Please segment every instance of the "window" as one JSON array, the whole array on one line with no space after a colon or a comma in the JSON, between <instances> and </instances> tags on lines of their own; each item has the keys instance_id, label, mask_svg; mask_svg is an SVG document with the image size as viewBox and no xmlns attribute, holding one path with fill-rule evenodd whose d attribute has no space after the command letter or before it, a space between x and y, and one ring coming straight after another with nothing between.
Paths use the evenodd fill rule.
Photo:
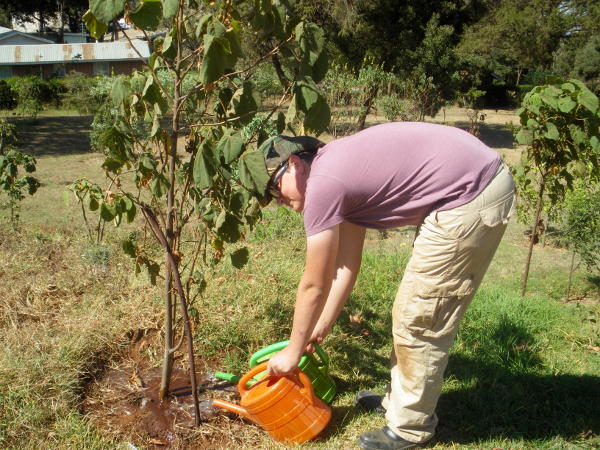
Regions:
<instances>
[{"instance_id":1,"label":"window","mask_svg":"<svg viewBox=\"0 0 600 450\"><path fill-rule=\"evenodd\" d=\"M65 76L65 65L63 64L54 64L53 67L53 75L59 78L64 78Z\"/></svg>"},{"instance_id":2,"label":"window","mask_svg":"<svg viewBox=\"0 0 600 450\"><path fill-rule=\"evenodd\" d=\"M93 75L96 76L102 75L104 76L108 76L109 74L109 63L107 62L94 62L93 65Z\"/></svg>"},{"instance_id":3,"label":"window","mask_svg":"<svg viewBox=\"0 0 600 450\"><path fill-rule=\"evenodd\" d=\"M12 78L12 67L10 66L0 66L0 79Z\"/></svg>"}]
</instances>

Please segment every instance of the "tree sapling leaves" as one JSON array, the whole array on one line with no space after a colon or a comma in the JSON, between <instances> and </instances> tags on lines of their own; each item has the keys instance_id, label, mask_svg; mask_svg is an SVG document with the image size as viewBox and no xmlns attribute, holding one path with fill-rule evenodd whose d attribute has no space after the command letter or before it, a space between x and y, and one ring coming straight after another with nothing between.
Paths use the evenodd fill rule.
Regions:
<instances>
[{"instance_id":1,"label":"tree sapling leaves","mask_svg":"<svg viewBox=\"0 0 600 450\"><path fill-rule=\"evenodd\" d=\"M129 16L133 23L139 28L143 30L156 30L158 27L162 18L162 4L160 0L143 0L137 9L129 14Z\"/></svg>"}]
</instances>

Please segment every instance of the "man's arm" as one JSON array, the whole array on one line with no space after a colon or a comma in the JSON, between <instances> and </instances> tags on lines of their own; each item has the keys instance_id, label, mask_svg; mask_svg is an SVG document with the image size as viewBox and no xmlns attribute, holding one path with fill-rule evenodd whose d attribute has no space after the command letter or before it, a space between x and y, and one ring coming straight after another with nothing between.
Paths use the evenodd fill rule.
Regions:
<instances>
[{"instance_id":1,"label":"man's arm","mask_svg":"<svg viewBox=\"0 0 600 450\"><path fill-rule=\"evenodd\" d=\"M304 272L298 287L290 343L286 348L272 357L269 361L268 372L273 375L282 375L292 372L296 367L311 337L314 328L322 312L329 294L333 280L338 252L339 234L340 225L337 225L307 238L306 259Z\"/></svg>"},{"instance_id":2,"label":"man's arm","mask_svg":"<svg viewBox=\"0 0 600 450\"><path fill-rule=\"evenodd\" d=\"M325 337L329 334L341 310L345 304L354 286L360 269L362 253L365 235L365 228L346 222L339 225L339 232L338 249L336 263L336 270L331 288L324 308L313 331L309 342L321 343Z\"/></svg>"}]
</instances>

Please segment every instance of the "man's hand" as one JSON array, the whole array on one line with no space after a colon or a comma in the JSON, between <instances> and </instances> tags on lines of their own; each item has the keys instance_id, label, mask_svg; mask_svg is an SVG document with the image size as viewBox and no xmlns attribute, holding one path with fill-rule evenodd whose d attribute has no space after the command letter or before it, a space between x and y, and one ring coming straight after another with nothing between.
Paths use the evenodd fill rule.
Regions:
<instances>
[{"instance_id":1,"label":"man's hand","mask_svg":"<svg viewBox=\"0 0 600 450\"><path fill-rule=\"evenodd\" d=\"M300 360L301 356L294 352L287 347L270 358L267 369L268 375L283 376L290 374L296 369Z\"/></svg>"},{"instance_id":2,"label":"man's hand","mask_svg":"<svg viewBox=\"0 0 600 450\"><path fill-rule=\"evenodd\" d=\"M331 327L323 327L317 324L312 334L306 347L306 351L311 353L315 351L314 344L315 343L320 345L328 334L330 333Z\"/></svg>"}]
</instances>

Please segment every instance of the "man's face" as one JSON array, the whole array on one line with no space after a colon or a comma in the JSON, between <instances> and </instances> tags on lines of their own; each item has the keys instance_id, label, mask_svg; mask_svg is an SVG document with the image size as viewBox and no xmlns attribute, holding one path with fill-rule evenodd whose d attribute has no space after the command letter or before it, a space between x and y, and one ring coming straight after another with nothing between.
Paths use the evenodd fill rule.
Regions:
<instances>
[{"instance_id":1,"label":"man's face","mask_svg":"<svg viewBox=\"0 0 600 450\"><path fill-rule=\"evenodd\" d=\"M278 203L286 206L298 212L302 212L304 208L304 198L306 187L306 181L308 173L308 165L301 159L293 154L288 161L287 167L282 167L283 173L277 173L274 175L272 189L277 191L279 195L276 199Z\"/></svg>"}]
</instances>

